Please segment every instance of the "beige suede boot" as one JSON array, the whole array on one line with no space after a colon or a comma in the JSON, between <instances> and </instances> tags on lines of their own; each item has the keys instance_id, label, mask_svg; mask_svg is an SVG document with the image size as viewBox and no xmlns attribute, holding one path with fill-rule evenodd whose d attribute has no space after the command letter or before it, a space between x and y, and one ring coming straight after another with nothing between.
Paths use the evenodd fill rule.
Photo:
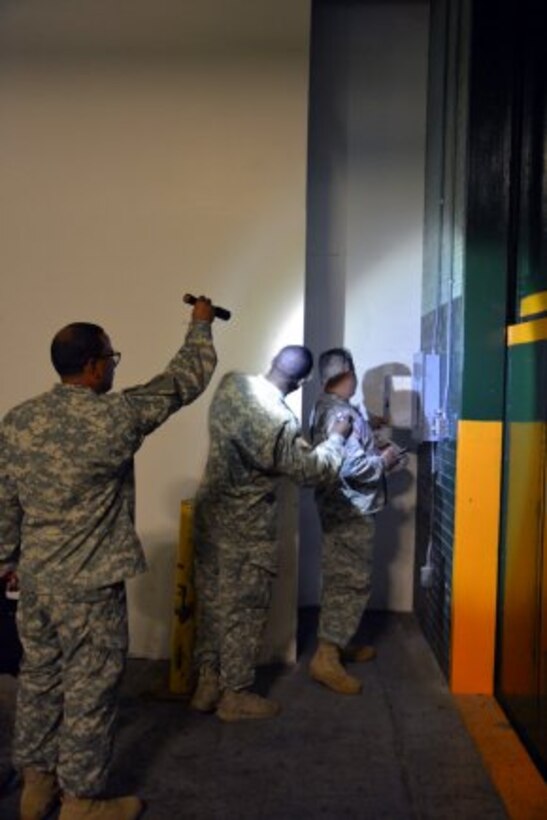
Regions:
<instances>
[{"instance_id":1,"label":"beige suede boot","mask_svg":"<svg viewBox=\"0 0 547 820\"><path fill-rule=\"evenodd\" d=\"M192 708L201 712L209 712L214 711L218 703L220 697L219 676L213 668L208 666L202 666L200 670L197 686L190 703Z\"/></svg>"},{"instance_id":2,"label":"beige suede boot","mask_svg":"<svg viewBox=\"0 0 547 820\"><path fill-rule=\"evenodd\" d=\"M343 694L358 694L362 688L361 682L356 678L348 674L340 662L340 651L336 645L325 641L319 641L318 647L310 663L309 671L312 678L336 692Z\"/></svg>"},{"instance_id":3,"label":"beige suede boot","mask_svg":"<svg viewBox=\"0 0 547 820\"><path fill-rule=\"evenodd\" d=\"M42 772L33 768L24 768L23 773L23 787L20 804L20 814L21 820L43 820L60 799L60 791L55 773Z\"/></svg>"},{"instance_id":4,"label":"beige suede boot","mask_svg":"<svg viewBox=\"0 0 547 820\"><path fill-rule=\"evenodd\" d=\"M144 803L138 798L134 796L128 796L104 800L73 797L65 794L62 807L58 820L136 820L144 809Z\"/></svg>"},{"instance_id":5,"label":"beige suede boot","mask_svg":"<svg viewBox=\"0 0 547 820\"><path fill-rule=\"evenodd\" d=\"M357 646L349 646L342 649L341 656L343 660L356 663L361 663L373 660L377 654L376 650L373 646L367 645L361 645Z\"/></svg>"},{"instance_id":6,"label":"beige suede boot","mask_svg":"<svg viewBox=\"0 0 547 820\"><path fill-rule=\"evenodd\" d=\"M274 701L246 691L238 691L226 690L221 699L216 712L217 716L222 720L228 722L250 719L258 719L271 718L277 716L281 710L280 705Z\"/></svg>"}]
</instances>

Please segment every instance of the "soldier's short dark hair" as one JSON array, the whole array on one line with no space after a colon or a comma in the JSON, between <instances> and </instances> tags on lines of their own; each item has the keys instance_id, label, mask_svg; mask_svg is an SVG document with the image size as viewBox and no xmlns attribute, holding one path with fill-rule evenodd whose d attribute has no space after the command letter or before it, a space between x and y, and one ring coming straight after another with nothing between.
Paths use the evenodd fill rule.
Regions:
<instances>
[{"instance_id":1,"label":"soldier's short dark hair","mask_svg":"<svg viewBox=\"0 0 547 820\"><path fill-rule=\"evenodd\" d=\"M104 351L104 330L98 325L85 322L76 322L68 325L57 332L51 343L51 358L54 368L60 376L76 375L82 372L87 362L100 357Z\"/></svg>"},{"instance_id":2,"label":"soldier's short dark hair","mask_svg":"<svg viewBox=\"0 0 547 820\"><path fill-rule=\"evenodd\" d=\"M318 367L321 384L325 385L332 381L349 372L355 372L354 363L350 351L344 348L332 348L322 353L319 358Z\"/></svg>"},{"instance_id":3,"label":"soldier's short dark hair","mask_svg":"<svg viewBox=\"0 0 547 820\"><path fill-rule=\"evenodd\" d=\"M272 362L272 368L290 381L299 381L306 378L313 368L313 355L307 347L300 345L289 345L284 347L277 353Z\"/></svg>"}]
</instances>

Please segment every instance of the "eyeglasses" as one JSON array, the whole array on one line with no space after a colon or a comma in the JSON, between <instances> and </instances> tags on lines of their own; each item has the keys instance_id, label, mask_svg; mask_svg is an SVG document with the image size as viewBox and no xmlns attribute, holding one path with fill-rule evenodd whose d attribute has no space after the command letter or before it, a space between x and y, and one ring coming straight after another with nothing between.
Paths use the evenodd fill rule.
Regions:
<instances>
[{"instance_id":1,"label":"eyeglasses","mask_svg":"<svg viewBox=\"0 0 547 820\"><path fill-rule=\"evenodd\" d=\"M113 352L105 353L98 357L99 358L104 359L111 358L113 362L114 367L117 367L121 359L121 352L115 351L111 351Z\"/></svg>"}]
</instances>

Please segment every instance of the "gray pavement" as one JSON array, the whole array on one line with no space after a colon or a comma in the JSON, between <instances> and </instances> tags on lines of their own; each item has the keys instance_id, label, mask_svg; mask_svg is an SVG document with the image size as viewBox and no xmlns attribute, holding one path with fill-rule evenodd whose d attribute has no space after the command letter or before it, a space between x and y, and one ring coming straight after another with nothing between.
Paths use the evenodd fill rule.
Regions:
<instances>
[{"instance_id":1,"label":"gray pavement","mask_svg":"<svg viewBox=\"0 0 547 820\"><path fill-rule=\"evenodd\" d=\"M353 818L360 820L495 820L508 817L463 724L443 677L412 615L370 615L367 624L379 652L376 661L351 668L363 680L362 696L339 697L307 678L306 666L313 648L314 612L301 613L300 658L296 666L286 670L261 669L258 688L267 689L283 704L282 716L270 721L224 724L214 716L195 715L184 702L160 696L167 671L167 663L131 660L122 692L119 731L110 788L111 795L136 791L147 800L146 820L299 820ZM15 686L12 678L0 675L0 772L7 772ZM18 792L14 787L0 799L0 819L15 820Z\"/></svg>"}]
</instances>

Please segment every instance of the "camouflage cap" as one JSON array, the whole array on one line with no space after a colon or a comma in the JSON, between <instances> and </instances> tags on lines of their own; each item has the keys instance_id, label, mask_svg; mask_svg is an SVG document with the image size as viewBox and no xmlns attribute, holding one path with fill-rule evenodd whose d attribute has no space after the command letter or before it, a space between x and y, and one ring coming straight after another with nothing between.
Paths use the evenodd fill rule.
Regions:
<instances>
[{"instance_id":1,"label":"camouflage cap","mask_svg":"<svg viewBox=\"0 0 547 820\"><path fill-rule=\"evenodd\" d=\"M328 383L346 373L355 372L353 360L351 353L346 348L335 348L323 352L320 357L318 365L320 381L325 387Z\"/></svg>"}]
</instances>

